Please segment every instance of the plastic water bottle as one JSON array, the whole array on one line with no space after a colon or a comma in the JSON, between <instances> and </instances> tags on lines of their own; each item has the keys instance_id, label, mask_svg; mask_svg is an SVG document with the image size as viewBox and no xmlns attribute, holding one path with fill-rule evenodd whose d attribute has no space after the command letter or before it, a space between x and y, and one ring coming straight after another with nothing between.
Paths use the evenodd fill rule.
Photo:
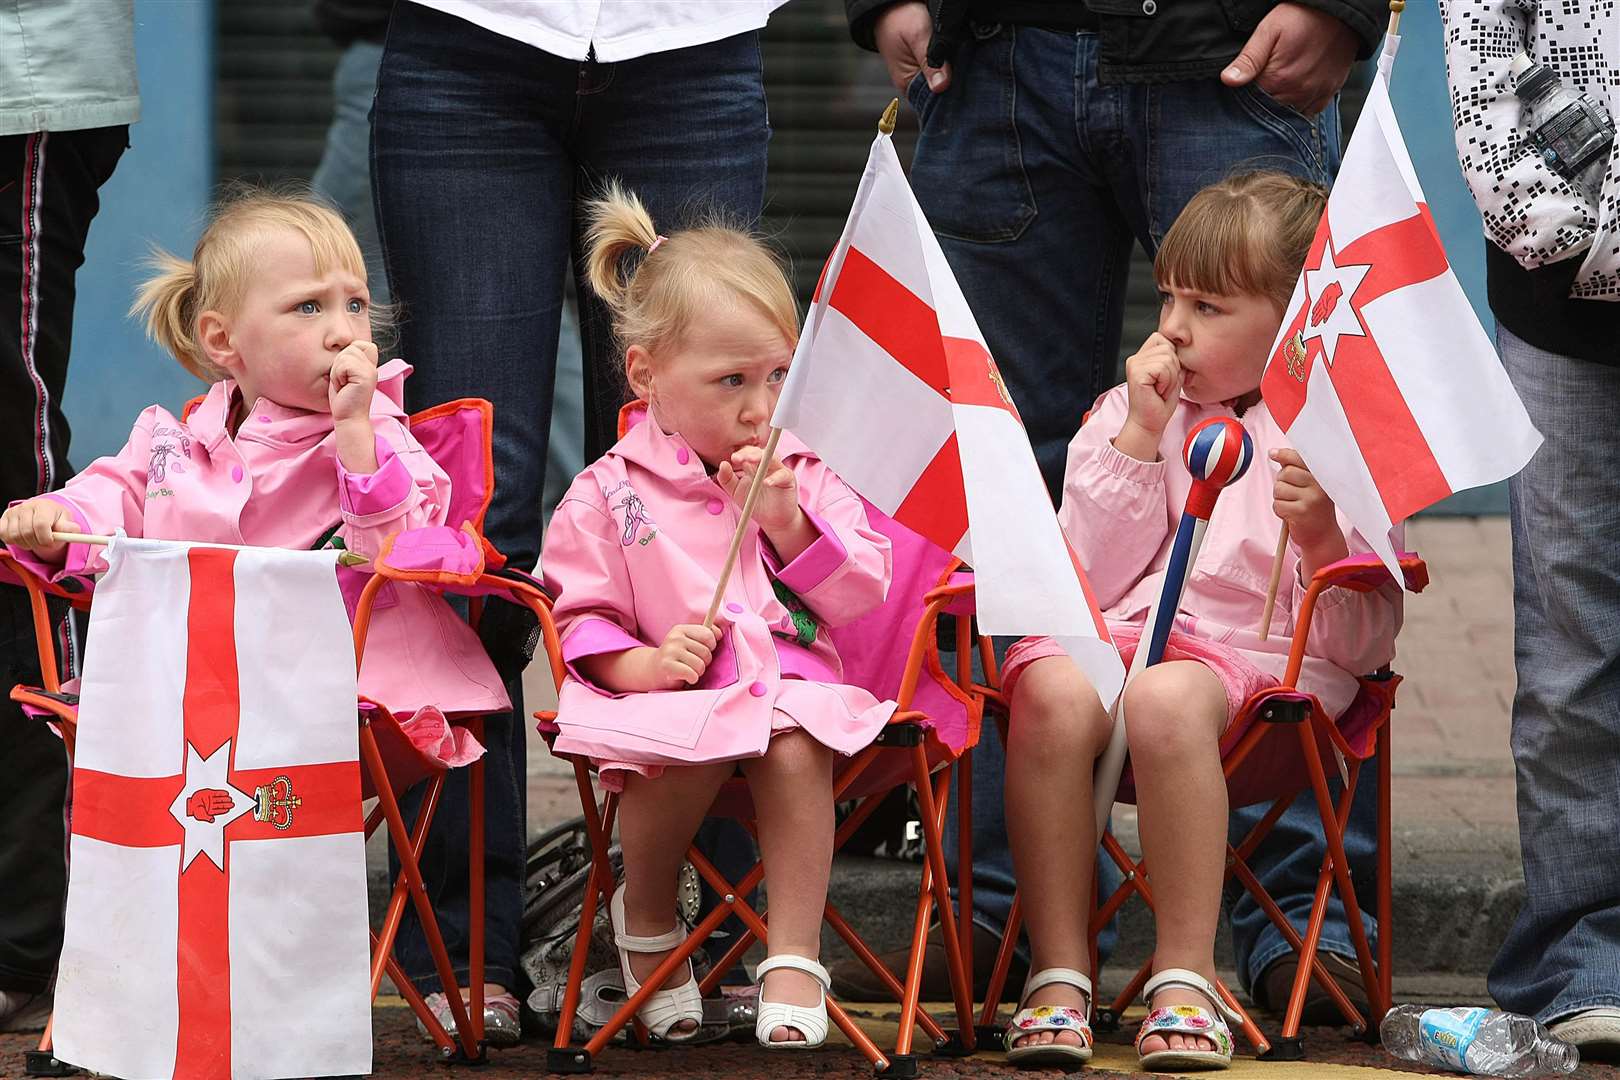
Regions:
<instances>
[{"instance_id":1,"label":"plastic water bottle","mask_svg":"<svg viewBox=\"0 0 1620 1080\"><path fill-rule=\"evenodd\" d=\"M1577 1049L1551 1035L1543 1025L1528 1017L1482 1008L1429 1008L1407 1004L1389 1011L1380 1025L1382 1046L1395 1057L1473 1075L1497 1077L1521 1077L1572 1073L1580 1063Z\"/></svg>"},{"instance_id":2,"label":"plastic water bottle","mask_svg":"<svg viewBox=\"0 0 1620 1080\"><path fill-rule=\"evenodd\" d=\"M1550 68L1535 62L1523 51L1509 62L1514 91L1524 104L1530 141L1546 163L1596 205L1615 139L1615 126L1601 104L1590 95L1577 93L1564 86Z\"/></svg>"}]
</instances>

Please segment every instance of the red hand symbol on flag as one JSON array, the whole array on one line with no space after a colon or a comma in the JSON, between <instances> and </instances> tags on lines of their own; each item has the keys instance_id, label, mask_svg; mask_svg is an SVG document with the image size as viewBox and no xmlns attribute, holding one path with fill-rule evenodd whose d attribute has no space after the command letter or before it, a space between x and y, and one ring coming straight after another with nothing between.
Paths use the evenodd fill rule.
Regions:
<instances>
[{"instance_id":1,"label":"red hand symbol on flag","mask_svg":"<svg viewBox=\"0 0 1620 1080\"><path fill-rule=\"evenodd\" d=\"M223 790L210 788L196 790L187 803L187 815L195 819L207 823L212 823L217 815L227 814L232 810L234 803L229 793Z\"/></svg>"},{"instance_id":2,"label":"red hand symbol on flag","mask_svg":"<svg viewBox=\"0 0 1620 1080\"><path fill-rule=\"evenodd\" d=\"M1337 305L1343 294L1343 288L1337 280L1328 284L1312 309L1311 318L1312 325L1319 325L1326 321Z\"/></svg>"}]
</instances>

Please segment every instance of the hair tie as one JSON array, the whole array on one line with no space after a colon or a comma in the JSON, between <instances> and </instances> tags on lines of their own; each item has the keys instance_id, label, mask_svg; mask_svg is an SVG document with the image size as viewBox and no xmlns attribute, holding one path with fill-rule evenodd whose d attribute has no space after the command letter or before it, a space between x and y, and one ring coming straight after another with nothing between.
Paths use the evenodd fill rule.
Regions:
<instances>
[{"instance_id":1,"label":"hair tie","mask_svg":"<svg viewBox=\"0 0 1620 1080\"><path fill-rule=\"evenodd\" d=\"M646 251L649 256L656 251L659 246L666 241L667 237L660 234L655 239Z\"/></svg>"}]
</instances>

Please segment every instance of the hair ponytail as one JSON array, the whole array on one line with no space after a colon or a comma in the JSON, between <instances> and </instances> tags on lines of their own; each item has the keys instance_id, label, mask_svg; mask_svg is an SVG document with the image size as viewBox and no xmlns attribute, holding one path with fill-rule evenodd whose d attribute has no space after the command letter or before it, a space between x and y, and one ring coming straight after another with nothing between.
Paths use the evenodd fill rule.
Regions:
<instances>
[{"instance_id":1,"label":"hair ponytail","mask_svg":"<svg viewBox=\"0 0 1620 1080\"><path fill-rule=\"evenodd\" d=\"M224 377L203 355L196 338L197 271L194 262L155 248L147 262L155 273L141 285L128 314L143 319L148 336L190 372L207 381L214 381Z\"/></svg>"},{"instance_id":2,"label":"hair ponytail","mask_svg":"<svg viewBox=\"0 0 1620 1080\"><path fill-rule=\"evenodd\" d=\"M658 234L651 218L639 197L625 190L617 180L612 180L603 195L587 202L586 212L589 223L586 234L587 279L593 291L619 316L625 313L630 286L635 270L625 272L623 264L625 255L633 249L649 252L658 240Z\"/></svg>"}]
</instances>

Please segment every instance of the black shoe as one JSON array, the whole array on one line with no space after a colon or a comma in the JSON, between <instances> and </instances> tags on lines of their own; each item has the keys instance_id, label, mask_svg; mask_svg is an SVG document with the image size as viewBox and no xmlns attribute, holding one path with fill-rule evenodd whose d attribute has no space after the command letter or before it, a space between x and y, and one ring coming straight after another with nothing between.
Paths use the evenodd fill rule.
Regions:
<instances>
[{"instance_id":1,"label":"black shoe","mask_svg":"<svg viewBox=\"0 0 1620 1080\"><path fill-rule=\"evenodd\" d=\"M1298 967L1298 958L1290 952L1269 964L1251 993L1258 1008L1279 1016L1284 1016ZM1355 960L1320 949L1316 956L1353 1005L1370 1021L1371 1004L1359 967ZM1329 994L1313 978L1307 990L1302 1017L1303 1026L1343 1026L1347 1021Z\"/></svg>"},{"instance_id":2,"label":"black shoe","mask_svg":"<svg viewBox=\"0 0 1620 1080\"><path fill-rule=\"evenodd\" d=\"M848 957L830 966L832 996L846 1001L867 1002L890 1001L893 995L871 970L856 957ZM945 1001L952 998L946 954L939 922L930 928L926 944L920 995L923 1001ZM972 934L974 990L975 1001L984 999L1001 940L997 935L975 923ZM1002 995L1004 1000L1011 1000L1018 992L1027 976L1027 963L1014 953ZM898 949L879 955L879 959L903 984L909 959L909 949Z\"/></svg>"}]
</instances>

